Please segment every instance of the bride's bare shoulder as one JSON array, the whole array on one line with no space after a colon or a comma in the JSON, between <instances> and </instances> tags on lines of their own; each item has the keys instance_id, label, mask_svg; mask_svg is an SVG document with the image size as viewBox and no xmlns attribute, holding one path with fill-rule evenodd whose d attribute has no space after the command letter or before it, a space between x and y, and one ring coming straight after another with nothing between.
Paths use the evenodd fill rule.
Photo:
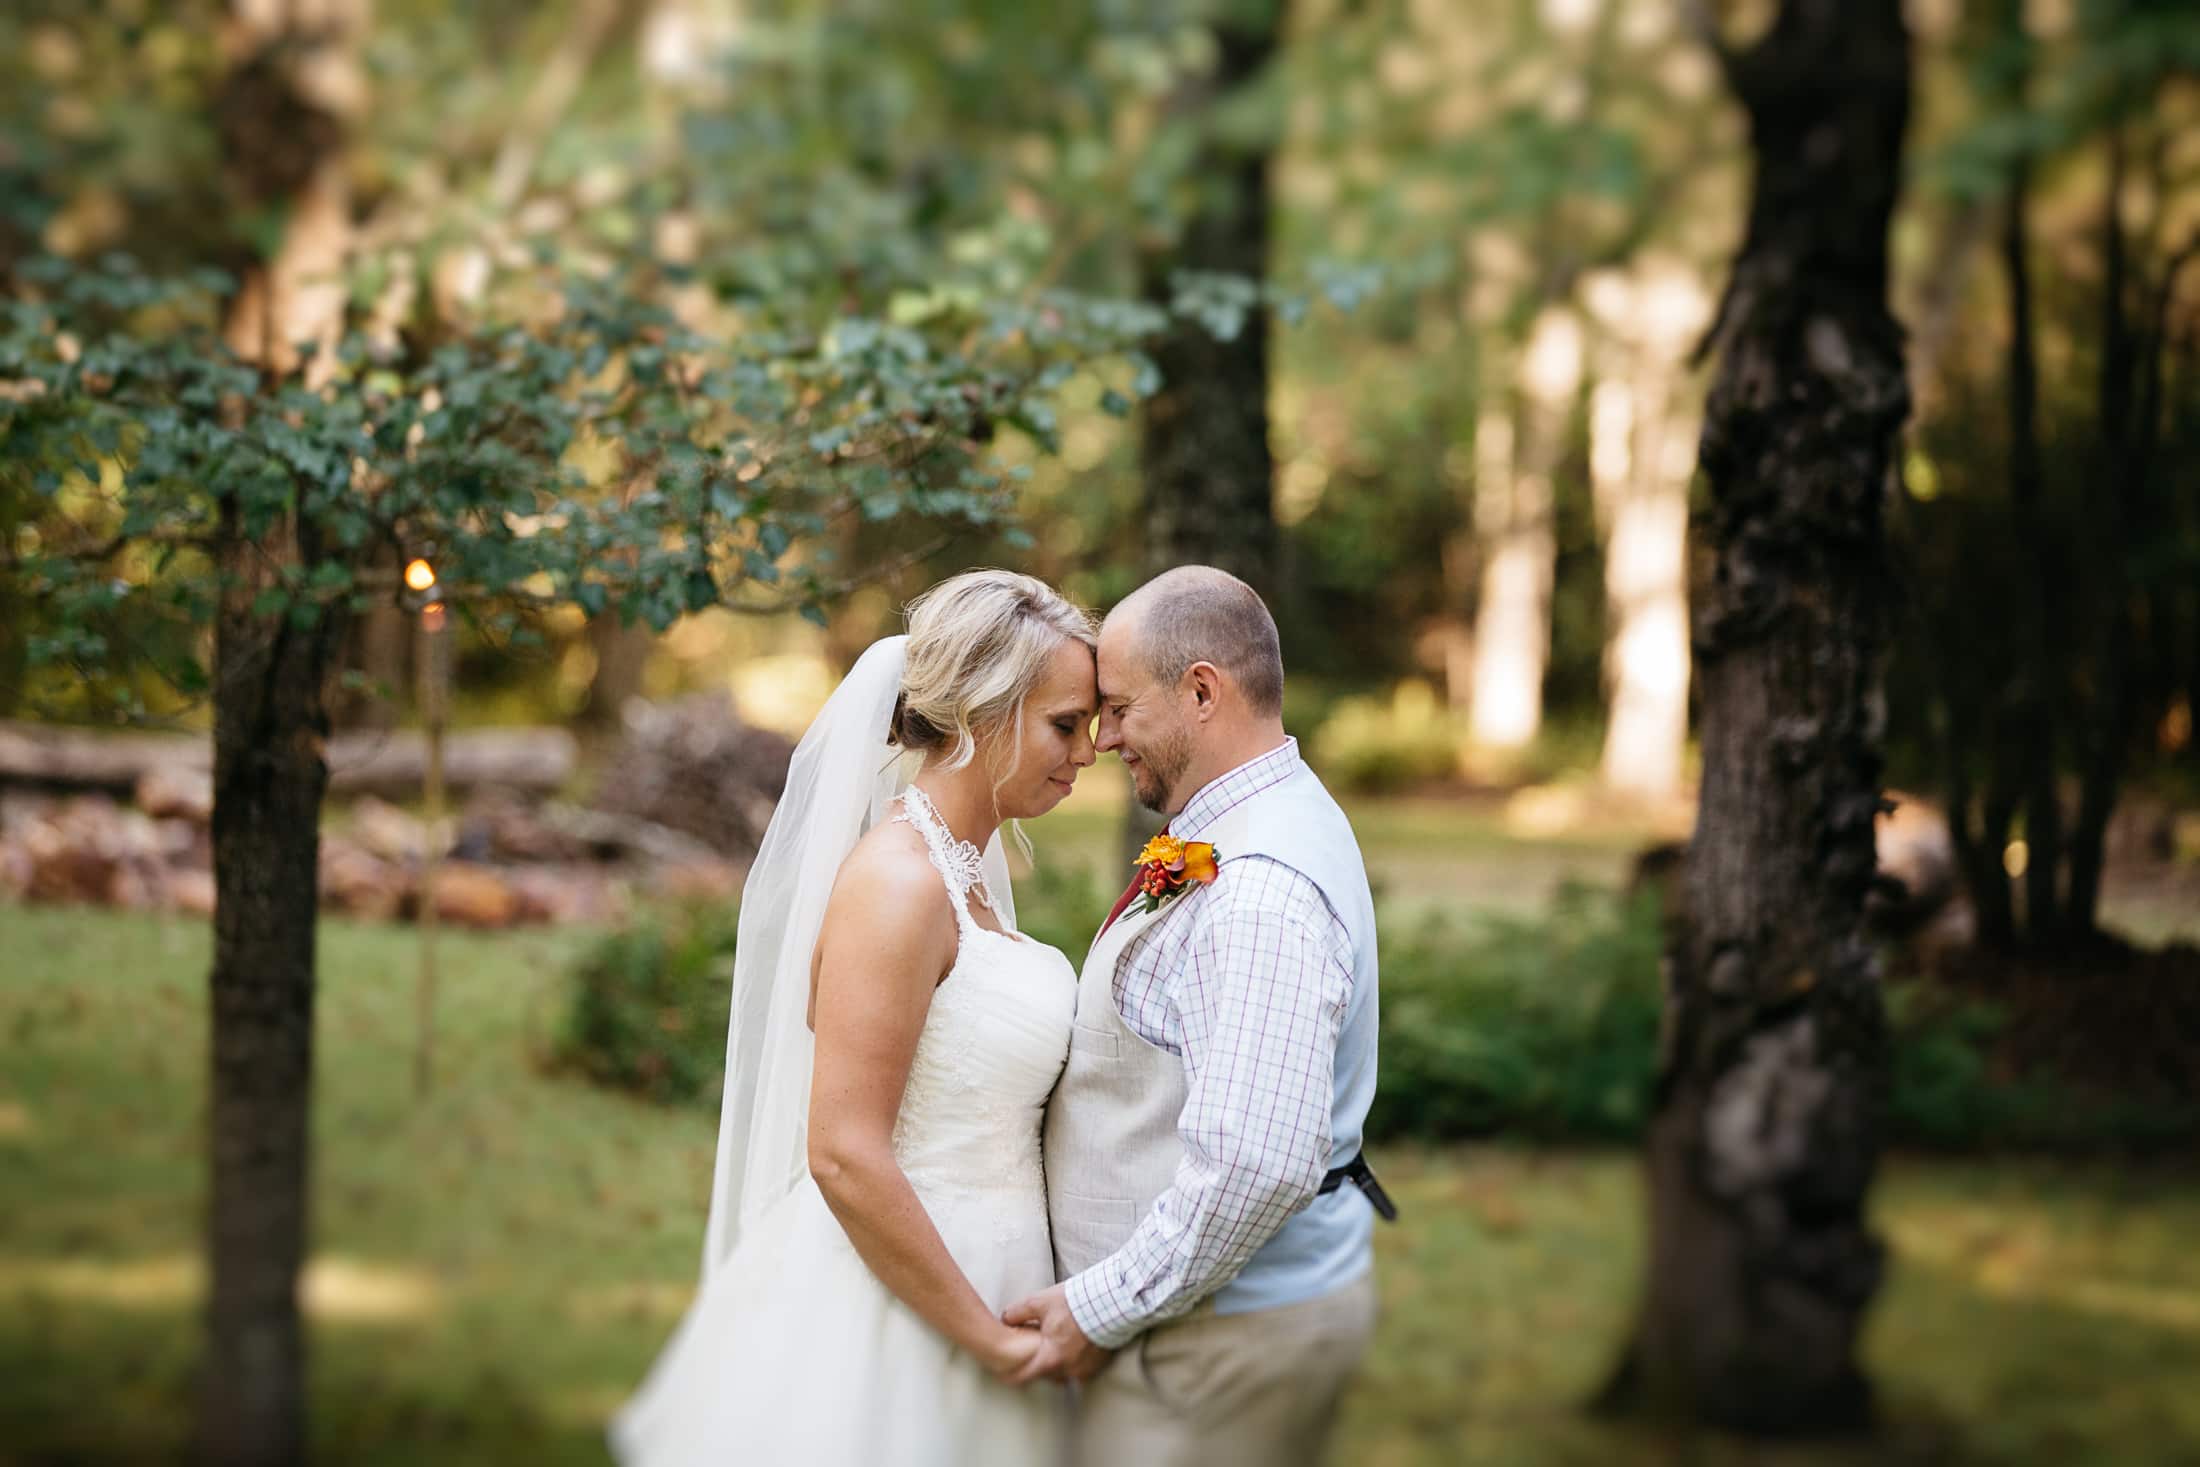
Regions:
<instances>
[{"instance_id":1,"label":"bride's bare shoulder","mask_svg":"<svg viewBox=\"0 0 2200 1467\"><path fill-rule=\"evenodd\" d=\"M873 928L954 930L953 915L942 880L933 866L921 833L904 821L883 821L860 839L840 866L828 908L827 921L856 919Z\"/></svg>"}]
</instances>

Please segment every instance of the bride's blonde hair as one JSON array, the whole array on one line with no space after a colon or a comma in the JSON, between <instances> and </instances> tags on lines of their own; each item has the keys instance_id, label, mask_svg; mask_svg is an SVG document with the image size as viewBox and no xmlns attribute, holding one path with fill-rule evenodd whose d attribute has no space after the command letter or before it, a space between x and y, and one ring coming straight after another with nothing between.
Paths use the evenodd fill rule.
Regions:
<instances>
[{"instance_id":1,"label":"bride's blonde hair","mask_svg":"<svg viewBox=\"0 0 2200 1467\"><path fill-rule=\"evenodd\" d=\"M1001 569L982 569L954 576L925 591L904 608L908 637L902 686L887 736L894 745L930 756L946 750L945 768L960 769L975 759L979 735L1018 727L1026 702L1064 639L1095 647L1097 638L1093 617L1037 578ZM1000 780L1014 771L994 771Z\"/></svg>"}]
</instances>

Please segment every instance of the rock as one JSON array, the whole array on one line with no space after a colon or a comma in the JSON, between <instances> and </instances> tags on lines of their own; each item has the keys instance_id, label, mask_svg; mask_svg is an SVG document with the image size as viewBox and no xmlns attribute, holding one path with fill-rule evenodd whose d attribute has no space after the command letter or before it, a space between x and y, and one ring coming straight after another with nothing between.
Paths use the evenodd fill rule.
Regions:
<instances>
[{"instance_id":1,"label":"rock","mask_svg":"<svg viewBox=\"0 0 2200 1467\"><path fill-rule=\"evenodd\" d=\"M104 898L107 905L124 910L139 911L160 910L166 908L168 884L165 867L136 860L118 861L111 874Z\"/></svg>"},{"instance_id":2,"label":"rock","mask_svg":"<svg viewBox=\"0 0 2200 1467\"><path fill-rule=\"evenodd\" d=\"M404 869L347 838L323 833L317 882L323 909L378 922L394 920L404 911L411 895L411 880Z\"/></svg>"},{"instance_id":3,"label":"rock","mask_svg":"<svg viewBox=\"0 0 2200 1467\"><path fill-rule=\"evenodd\" d=\"M654 888L663 895L679 902L737 904L747 872L746 867L723 861L699 861L669 864L659 868L654 875Z\"/></svg>"},{"instance_id":4,"label":"rock","mask_svg":"<svg viewBox=\"0 0 2200 1467\"><path fill-rule=\"evenodd\" d=\"M164 819L172 818L203 826L211 820L213 794L211 775L207 771L176 765L157 765L147 769L136 781L135 800L137 808L149 817Z\"/></svg>"},{"instance_id":5,"label":"rock","mask_svg":"<svg viewBox=\"0 0 2200 1467\"><path fill-rule=\"evenodd\" d=\"M592 805L599 811L629 816L678 831L704 843L722 857L745 861L754 855L785 782L793 745L780 735L744 724L723 696L701 695L661 706L638 702L628 705L623 736L599 782Z\"/></svg>"},{"instance_id":6,"label":"rock","mask_svg":"<svg viewBox=\"0 0 2200 1467\"><path fill-rule=\"evenodd\" d=\"M1932 804L1899 791L1889 790L1885 796L1896 808L1878 815L1875 827L1878 875L1867 901L1867 911L1877 928L1888 933L1908 933L1926 925L1960 893L1960 877L1952 836L1945 816Z\"/></svg>"},{"instance_id":7,"label":"rock","mask_svg":"<svg viewBox=\"0 0 2200 1467\"><path fill-rule=\"evenodd\" d=\"M621 887L600 868L585 865L515 867L504 873L517 905L515 921L556 924L584 923L606 925L624 921L630 906Z\"/></svg>"},{"instance_id":8,"label":"rock","mask_svg":"<svg viewBox=\"0 0 2200 1467\"><path fill-rule=\"evenodd\" d=\"M520 902L512 887L491 868L469 863L451 863L438 867L432 880L431 900L438 920L456 925L495 930L512 925L520 913Z\"/></svg>"},{"instance_id":9,"label":"rock","mask_svg":"<svg viewBox=\"0 0 2200 1467\"><path fill-rule=\"evenodd\" d=\"M377 798L369 796L356 800L351 807L351 821L348 834L359 846L383 860L413 866L423 861L427 853L427 835L422 823L404 811Z\"/></svg>"},{"instance_id":10,"label":"rock","mask_svg":"<svg viewBox=\"0 0 2200 1467\"><path fill-rule=\"evenodd\" d=\"M459 819L459 832L451 854L465 860L525 863L556 863L588 860L592 854L587 839L545 817L545 807L534 805L505 790L485 789L468 802Z\"/></svg>"},{"instance_id":11,"label":"rock","mask_svg":"<svg viewBox=\"0 0 2200 1467\"><path fill-rule=\"evenodd\" d=\"M119 863L112 856L84 846L56 840L41 848L34 846L31 853L31 871L25 894L31 901L60 904L95 903L105 902L114 886Z\"/></svg>"},{"instance_id":12,"label":"rock","mask_svg":"<svg viewBox=\"0 0 2200 1467\"><path fill-rule=\"evenodd\" d=\"M171 910L191 915L212 918L216 905L216 888L211 870L196 868L171 869L167 889L168 905Z\"/></svg>"}]
</instances>

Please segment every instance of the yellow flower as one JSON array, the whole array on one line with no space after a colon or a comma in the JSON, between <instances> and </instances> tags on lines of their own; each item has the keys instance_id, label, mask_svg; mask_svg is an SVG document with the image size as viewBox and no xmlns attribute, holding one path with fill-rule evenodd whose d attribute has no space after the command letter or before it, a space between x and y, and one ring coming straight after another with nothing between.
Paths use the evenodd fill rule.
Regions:
<instances>
[{"instance_id":1,"label":"yellow flower","mask_svg":"<svg viewBox=\"0 0 2200 1467\"><path fill-rule=\"evenodd\" d=\"M1185 843L1179 838L1165 834L1158 834L1149 841L1137 857L1136 864L1142 866L1157 864L1167 867L1175 865L1184 855Z\"/></svg>"},{"instance_id":2,"label":"yellow flower","mask_svg":"<svg viewBox=\"0 0 2200 1467\"><path fill-rule=\"evenodd\" d=\"M1156 894L1180 886L1187 880L1207 885L1215 880L1219 869L1219 860L1214 846L1209 842L1188 841L1163 833L1154 837L1140 852L1135 864L1147 874L1145 887Z\"/></svg>"}]
</instances>

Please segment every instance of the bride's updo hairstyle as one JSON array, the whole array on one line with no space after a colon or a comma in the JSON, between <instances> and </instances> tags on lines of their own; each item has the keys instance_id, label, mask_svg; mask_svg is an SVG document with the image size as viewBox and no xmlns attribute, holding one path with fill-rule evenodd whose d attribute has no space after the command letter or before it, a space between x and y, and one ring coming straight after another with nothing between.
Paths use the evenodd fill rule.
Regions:
<instances>
[{"instance_id":1,"label":"bride's updo hairstyle","mask_svg":"<svg viewBox=\"0 0 2200 1467\"><path fill-rule=\"evenodd\" d=\"M887 737L893 745L930 756L948 750L945 768L960 769L973 761L979 735L1017 726L1027 699L1064 639L1093 647L1097 640L1092 617L1041 580L1006 570L985 569L954 576L920 594L905 610L908 639L902 686Z\"/></svg>"}]
</instances>

